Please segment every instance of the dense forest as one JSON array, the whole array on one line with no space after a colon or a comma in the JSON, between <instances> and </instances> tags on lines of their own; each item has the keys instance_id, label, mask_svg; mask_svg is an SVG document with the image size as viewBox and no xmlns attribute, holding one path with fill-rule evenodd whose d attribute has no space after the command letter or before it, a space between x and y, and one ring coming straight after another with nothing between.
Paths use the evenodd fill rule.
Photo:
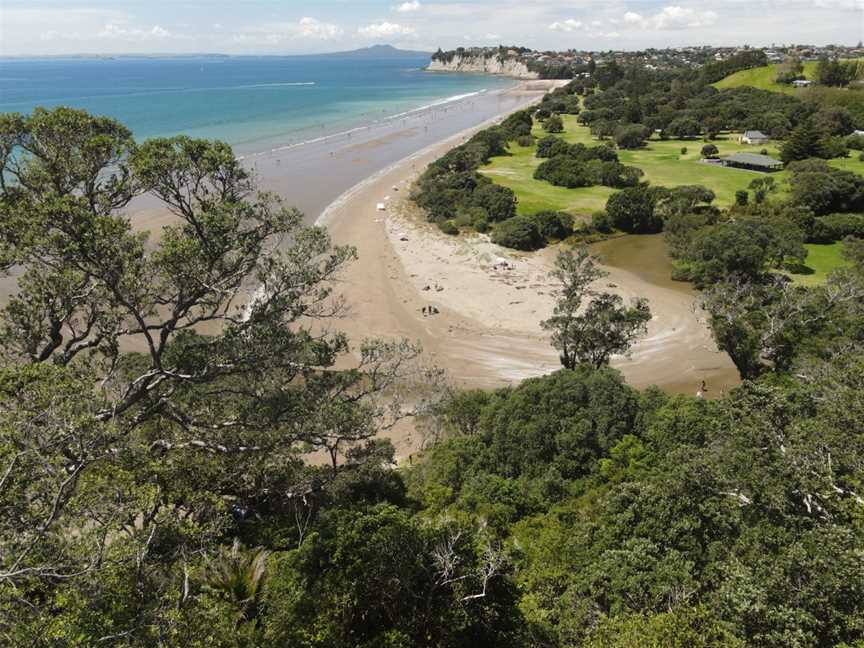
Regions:
<instances>
[{"instance_id":1,"label":"dense forest","mask_svg":"<svg viewBox=\"0 0 864 648\"><path fill-rule=\"evenodd\" d=\"M341 310L335 280L357 254L351 247L333 247L325 230L303 226L300 214L259 189L225 144L179 137L136 143L123 124L65 108L0 117L0 268L17 281L17 291L0 314L0 642L8 646L601 647L864 646L864 216L864 179L821 160L862 117L854 110L750 90L715 91L702 80L609 69L553 93L539 106L548 122L562 105L586 122L685 132L695 123L700 136L767 118L787 135L793 192L782 199L762 174L741 203L721 211L704 187L655 188L618 162L616 146L573 147L555 143L556 123L546 130L544 181L567 184L571 176L617 188L596 225L634 232L664 231L682 274L701 285L704 311L718 345L731 355L744 383L716 401L633 389L607 363L643 332L650 305L590 289L601 273L586 251L562 253L553 277L560 285L556 308L543 323L561 354L562 370L491 393L449 387L417 346L405 340L367 340L355 354L333 320ZM567 213L517 216L515 195L476 172L484 161L533 136L535 111L517 112L430 165L414 194L432 220L506 232L532 247L573 233ZM801 257L805 240L843 240L849 264L812 289L791 283L774 269ZM156 239L133 230L124 209L146 193L177 217ZM425 434L425 450L397 466L392 444L377 435L407 416Z\"/></svg>"}]
</instances>

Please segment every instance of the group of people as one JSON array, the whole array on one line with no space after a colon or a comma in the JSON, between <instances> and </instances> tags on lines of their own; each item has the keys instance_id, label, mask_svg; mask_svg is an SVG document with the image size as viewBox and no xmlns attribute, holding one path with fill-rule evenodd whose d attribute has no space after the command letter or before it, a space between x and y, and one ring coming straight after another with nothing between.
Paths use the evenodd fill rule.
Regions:
<instances>
[{"instance_id":1,"label":"group of people","mask_svg":"<svg viewBox=\"0 0 864 648\"><path fill-rule=\"evenodd\" d=\"M421 310L424 317L435 315L439 314L439 310L434 306L430 305L428 306L424 306Z\"/></svg>"}]
</instances>

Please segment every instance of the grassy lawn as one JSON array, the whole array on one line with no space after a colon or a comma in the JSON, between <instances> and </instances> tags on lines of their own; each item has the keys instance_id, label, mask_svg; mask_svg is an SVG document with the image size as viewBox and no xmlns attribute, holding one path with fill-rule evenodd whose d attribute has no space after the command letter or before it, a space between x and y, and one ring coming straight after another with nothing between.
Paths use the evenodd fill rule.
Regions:
<instances>
[{"instance_id":1,"label":"grassy lawn","mask_svg":"<svg viewBox=\"0 0 864 648\"><path fill-rule=\"evenodd\" d=\"M777 84L775 80L777 73L777 65L771 65L739 71L711 85L719 89L732 88L744 86L750 86L755 88L793 95L798 91L792 85ZM804 76L809 79L813 78L817 63L811 61L804 63Z\"/></svg>"},{"instance_id":2,"label":"grassy lawn","mask_svg":"<svg viewBox=\"0 0 864 648\"><path fill-rule=\"evenodd\" d=\"M842 257L842 242L838 242L830 244L805 244L808 254L801 272L789 272L790 275L796 283L807 286L819 285L825 282L830 272L838 268L847 266L848 262Z\"/></svg>"},{"instance_id":3,"label":"grassy lawn","mask_svg":"<svg viewBox=\"0 0 864 648\"><path fill-rule=\"evenodd\" d=\"M645 179L656 185L671 187L682 185L701 184L713 190L717 194L716 204L721 207L733 204L736 190L746 188L754 178L761 177L761 173L709 165L701 162L700 150L705 143L698 139L685 141L651 139L645 148L633 151L619 150L619 158L623 164L641 168L645 174ZM534 169L544 160L534 158L534 149L511 144L511 155L494 159L480 171L497 182L512 189L519 199L519 213L528 214L543 210L565 211L578 216L587 216L605 206L606 199L616 190L602 186L574 189L552 186L549 182L533 180ZM588 128L577 123L576 116L564 115L565 133L558 135L570 143L579 142L589 146L598 145L598 141L593 139ZM769 155L778 156L777 146L757 147L739 144L731 133L715 141L721 156L741 151L758 152L767 147ZM539 126L535 126L534 134L539 137L546 135ZM784 173L773 174L782 185ZM681 154L682 146L687 148L687 154Z\"/></svg>"},{"instance_id":4,"label":"grassy lawn","mask_svg":"<svg viewBox=\"0 0 864 648\"><path fill-rule=\"evenodd\" d=\"M495 158L480 171L496 182L513 190L518 198L518 214L529 214L547 210L568 212L574 215L588 216L595 211L604 209L607 198L616 190L603 186L574 189L554 186L547 182L533 179L534 170L543 161L534 157L534 147L521 147L515 144L511 144L512 155Z\"/></svg>"}]
</instances>

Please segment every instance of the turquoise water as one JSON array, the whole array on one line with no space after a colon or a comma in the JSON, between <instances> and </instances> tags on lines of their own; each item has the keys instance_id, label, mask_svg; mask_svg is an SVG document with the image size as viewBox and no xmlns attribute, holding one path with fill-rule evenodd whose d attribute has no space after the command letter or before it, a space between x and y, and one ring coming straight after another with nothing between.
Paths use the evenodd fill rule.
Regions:
<instances>
[{"instance_id":1,"label":"turquoise water","mask_svg":"<svg viewBox=\"0 0 864 648\"><path fill-rule=\"evenodd\" d=\"M512 80L474 75L425 73L422 69L428 62L427 58L364 59L329 57L204 57L83 59L0 59L0 112L28 112L38 105L49 107L66 105L117 118L131 128L138 139L183 133L196 137L219 138L231 143L240 152L260 151L356 127L459 96L511 86Z\"/></svg>"}]
</instances>

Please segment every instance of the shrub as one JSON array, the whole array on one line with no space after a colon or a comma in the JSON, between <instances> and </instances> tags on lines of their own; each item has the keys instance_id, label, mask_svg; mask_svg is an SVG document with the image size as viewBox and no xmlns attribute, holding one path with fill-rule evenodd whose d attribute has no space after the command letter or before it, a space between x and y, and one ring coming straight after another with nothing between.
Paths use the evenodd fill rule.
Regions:
<instances>
[{"instance_id":1,"label":"shrub","mask_svg":"<svg viewBox=\"0 0 864 648\"><path fill-rule=\"evenodd\" d=\"M507 139L516 139L522 136L530 135L533 124L533 119L531 115L531 111L526 109L515 112L510 115L501 123L500 128L504 132Z\"/></svg>"},{"instance_id":2,"label":"shrub","mask_svg":"<svg viewBox=\"0 0 864 648\"><path fill-rule=\"evenodd\" d=\"M459 235L459 229L453 220L445 220L439 222L438 225L439 229L444 233L450 235Z\"/></svg>"},{"instance_id":3,"label":"shrub","mask_svg":"<svg viewBox=\"0 0 864 648\"><path fill-rule=\"evenodd\" d=\"M506 247L521 250L529 251L541 248L545 245L545 240L540 233L534 220L524 216L516 216L496 225L492 235L492 241L497 244Z\"/></svg>"},{"instance_id":4,"label":"shrub","mask_svg":"<svg viewBox=\"0 0 864 648\"><path fill-rule=\"evenodd\" d=\"M864 135L853 134L848 136L845 140L845 144L848 148L853 150L864 151Z\"/></svg>"},{"instance_id":5,"label":"shrub","mask_svg":"<svg viewBox=\"0 0 864 648\"><path fill-rule=\"evenodd\" d=\"M546 239L562 240L573 234L573 219L571 215L563 212L543 211L534 214L530 217L535 223L540 234Z\"/></svg>"},{"instance_id":6,"label":"shrub","mask_svg":"<svg viewBox=\"0 0 864 648\"><path fill-rule=\"evenodd\" d=\"M461 228L471 226L480 218L487 218L487 213L483 208L474 206L472 207L462 207L457 210L457 214L453 221L456 226Z\"/></svg>"},{"instance_id":7,"label":"shrub","mask_svg":"<svg viewBox=\"0 0 864 648\"><path fill-rule=\"evenodd\" d=\"M527 148L533 146L535 140L533 136L529 135L524 135L517 138L516 142L519 146Z\"/></svg>"},{"instance_id":8,"label":"shrub","mask_svg":"<svg viewBox=\"0 0 864 648\"><path fill-rule=\"evenodd\" d=\"M482 182L475 189L471 197L472 204L483 209L490 220L495 221L503 221L516 215L516 197L514 192L509 188L489 182Z\"/></svg>"},{"instance_id":9,"label":"shrub","mask_svg":"<svg viewBox=\"0 0 864 648\"><path fill-rule=\"evenodd\" d=\"M818 242L828 243L841 240L849 236L857 238L864 238L864 215L860 214L846 214L836 213L817 218L814 227L813 239Z\"/></svg>"},{"instance_id":10,"label":"shrub","mask_svg":"<svg viewBox=\"0 0 864 648\"><path fill-rule=\"evenodd\" d=\"M601 233L611 233L613 226L611 219L606 211L599 211L592 214L591 224L592 228Z\"/></svg>"},{"instance_id":11,"label":"shrub","mask_svg":"<svg viewBox=\"0 0 864 648\"><path fill-rule=\"evenodd\" d=\"M745 190L737 190L735 193L735 199L736 205L742 206L746 206L749 201L749 193Z\"/></svg>"},{"instance_id":12,"label":"shrub","mask_svg":"<svg viewBox=\"0 0 864 648\"><path fill-rule=\"evenodd\" d=\"M682 147L680 150L681 155L686 155L688 152L688 148L686 147Z\"/></svg>"},{"instance_id":13,"label":"shrub","mask_svg":"<svg viewBox=\"0 0 864 648\"><path fill-rule=\"evenodd\" d=\"M533 177L538 180L545 180L554 185L570 188L586 187L594 185L592 176L585 164L574 158L564 155L559 155L540 164L535 171Z\"/></svg>"},{"instance_id":14,"label":"shrub","mask_svg":"<svg viewBox=\"0 0 864 648\"><path fill-rule=\"evenodd\" d=\"M561 138L550 135L538 140L535 156L538 158L551 158L563 154L568 151L570 145Z\"/></svg>"}]
</instances>

